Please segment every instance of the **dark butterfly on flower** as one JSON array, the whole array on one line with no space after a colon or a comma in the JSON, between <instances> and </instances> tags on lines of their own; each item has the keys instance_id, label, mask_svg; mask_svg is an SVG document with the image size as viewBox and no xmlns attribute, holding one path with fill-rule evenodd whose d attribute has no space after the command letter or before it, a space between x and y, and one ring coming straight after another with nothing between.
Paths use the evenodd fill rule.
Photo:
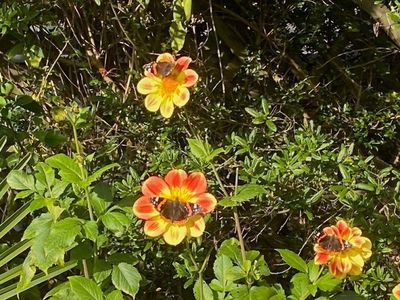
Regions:
<instances>
[{"instance_id":1,"label":"dark butterfly on flower","mask_svg":"<svg viewBox=\"0 0 400 300\"><path fill-rule=\"evenodd\" d=\"M191 203L184 203L178 200L171 200L163 198L157 197L151 197L150 201L161 215L167 219L173 222L182 221L188 219L188 218L197 214L201 214L203 212L203 208L200 205Z\"/></svg>"},{"instance_id":2,"label":"dark butterfly on flower","mask_svg":"<svg viewBox=\"0 0 400 300\"><path fill-rule=\"evenodd\" d=\"M348 241L344 241L334 235L324 235L317 240L318 244L323 248L329 251L333 251L336 252L343 251L351 247L350 243Z\"/></svg>"},{"instance_id":3,"label":"dark butterfly on flower","mask_svg":"<svg viewBox=\"0 0 400 300\"><path fill-rule=\"evenodd\" d=\"M144 69L149 72L161 77L165 77L169 76L172 72L175 66L175 62L152 62L143 66Z\"/></svg>"}]
</instances>

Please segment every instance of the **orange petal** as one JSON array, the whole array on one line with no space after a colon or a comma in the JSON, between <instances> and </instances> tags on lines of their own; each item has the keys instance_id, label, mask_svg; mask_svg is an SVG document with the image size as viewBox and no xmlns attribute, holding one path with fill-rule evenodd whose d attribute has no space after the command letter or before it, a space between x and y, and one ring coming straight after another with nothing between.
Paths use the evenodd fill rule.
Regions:
<instances>
[{"instance_id":1,"label":"orange petal","mask_svg":"<svg viewBox=\"0 0 400 300\"><path fill-rule=\"evenodd\" d=\"M188 69L184 71L185 76L185 80L184 84L186 87L190 87L194 85L198 80L198 75L195 71L191 69Z\"/></svg>"},{"instance_id":2,"label":"orange petal","mask_svg":"<svg viewBox=\"0 0 400 300\"><path fill-rule=\"evenodd\" d=\"M150 197L167 195L169 194L169 190L168 186L163 179L160 178L156 176L151 176L143 183L142 187L142 191L143 195Z\"/></svg>"},{"instance_id":3,"label":"orange petal","mask_svg":"<svg viewBox=\"0 0 400 300\"><path fill-rule=\"evenodd\" d=\"M162 100L162 97L158 94L154 93L146 96L145 101L145 105L146 109L152 112L156 112L159 108Z\"/></svg>"},{"instance_id":4,"label":"orange petal","mask_svg":"<svg viewBox=\"0 0 400 300\"><path fill-rule=\"evenodd\" d=\"M169 171L165 177L165 180L168 185L169 185L170 189L183 187L182 186L187 177L186 171L178 169L174 169L174 170Z\"/></svg>"},{"instance_id":5,"label":"orange petal","mask_svg":"<svg viewBox=\"0 0 400 300\"><path fill-rule=\"evenodd\" d=\"M191 218L190 218L186 224L188 232L188 235L192 237L198 237L202 235L205 229L205 223L203 218L201 215L197 215Z\"/></svg>"},{"instance_id":6,"label":"orange petal","mask_svg":"<svg viewBox=\"0 0 400 300\"><path fill-rule=\"evenodd\" d=\"M347 257L340 256L336 256L333 260L334 263L335 261L336 267L339 271L343 273L347 273L351 270L352 266L352 264L349 258Z\"/></svg>"},{"instance_id":7,"label":"orange petal","mask_svg":"<svg viewBox=\"0 0 400 300\"><path fill-rule=\"evenodd\" d=\"M329 262L331 258L331 257L332 256L327 253L317 253L314 259L315 264L320 265L325 264Z\"/></svg>"},{"instance_id":8,"label":"orange petal","mask_svg":"<svg viewBox=\"0 0 400 300\"><path fill-rule=\"evenodd\" d=\"M174 107L172 99L164 99L161 104L160 108L160 112L162 116L166 118L170 118L172 116L174 109Z\"/></svg>"},{"instance_id":9,"label":"orange petal","mask_svg":"<svg viewBox=\"0 0 400 300\"><path fill-rule=\"evenodd\" d=\"M155 77L149 78L150 77L145 77L138 82L137 87L137 91L141 94L147 95L148 94L155 93L159 90L161 82L161 80Z\"/></svg>"},{"instance_id":10,"label":"orange petal","mask_svg":"<svg viewBox=\"0 0 400 300\"><path fill-rule=\"evenodd\" d=\"M184 187L188 190L194 195L205 193L207 189L207 182L205 177L203 173L199 172L194 172L189 175L189 177L185 180L184 184Z\"/></svg>"},{"instance_id":11,"label":"orange petal","mask_svg":"<svg viewBox=\"0 0 400 300\"><path fill-rule=\"evenodd\" d=\"M156 237L162 235L165 231L168 224L161 216L157 216L153 218L150 218L152 219L146 221L144 227L144 233L149 236L152 237Z\"/></svg>"},{"instance_id":12,"label":"orange petal","mask_svg":"<svg viewBox=\"0 0 400 300\"><path fill-rule=\"evenodd\" d=\"M166 229L166 230L163 235L163 237L166 243L172 245L177 245L182 242L182 241L185 237L187 233L187 230L186 225L169 224Z\"/></svg>"},{"instance_id":13,"label":"orange petal","mask_svg":"<svg viewBox=\"0 0 400 300\"><path fill-rule=\"evenodd\" d=\"M175 60L173 56L169 53L165 53L161 54L157 57L156 62L174 62Z\"/></svg>"},{"instance_id":14,"label":"orange petal","mask_svg":"<svg viewBox=\"0 0 400 300\"><path fill-rule=\"evenodd\" d=\"M399 284L397 285L396 285L392 291L394 296L396 300L400 300L400 284Z\"/></svg>"},{"instance_id":15,"label":"orange petal","mask_svg":"<svg viewBox=\"0 0 400 300\"><path fill-rule=\"evenodd\" d=\"M336 231L333 229L336 227L332 226L329 226L331 227L325 227L323 230L323 231L325 234L326 235L336 235Z\"/></svg>"},{"instance_id":16,"label":"orange petal","mask_svg":"<svg viewBox=\"0 0 400 300\"><path fill-rule=\"evenodd\" d=\"M329 272L334 276L337 278L341 279L345 277L346 275L347 274L342 272L337 268L337 264L334 262L333 262L329 264Z\"/></svg>"},{"instance_id":17,"label":"orange petal","mask_svg":"<svg viewBox=\"0 0 400 300\"><path fill-rule=\"evenodd\" d=\"M203 210L201 211L204 213L208 213L212 211L215 207L217 203L217 201L215 197L212 194L208 193L201 193L203 194L199 194L191 198L190 201L191 203L195 203L201 206Z\"/></svg>"},{"instance_id":18,"label":"orange petal","mask_svg":"<svg viewBox=\"0 0 400 300\"><path fill-rule=\"evenodd\" d=\"M183 71L187 69L192 60L190 57L189 57L183 56L185 57L181 57L176 61L175 70L179 71Z\"/></svg>"},{"instance_id":19,"label":"orange petal","mask_svg":"<svg viewBox=\"0 0 400 300\"><path fill-rule=\"evenodd\" d=\"M339 232L341 238L345 240L349 237L350 233L350 229L347 223L343 220L339 220L336 225Z\"/></svg>"},{"instance_id":20,"label":"orange petal","mask_svg":"<svg viewBox=\"0 0 400 300\"><path fill-rule=\"evenodd\" d=\"M189 90L185 87L179 87L173 97L173 102L176 106L181 107L183 107L188 101L190 97L190 95Z\"/></svg>"},{"instance_id":21,"label":"orange petal","mask_svg":"<svg viewBox=\"0 0 400 300\"><path fill-rule=\"evenodd\" d=\"M155 209L154 205L150 202L150 198L147 196L143 196L136 200L136 201L133 206L133 212L138 218L146 220L150 219L159 215L159 212Z\"/></svg>"}]
</instances>

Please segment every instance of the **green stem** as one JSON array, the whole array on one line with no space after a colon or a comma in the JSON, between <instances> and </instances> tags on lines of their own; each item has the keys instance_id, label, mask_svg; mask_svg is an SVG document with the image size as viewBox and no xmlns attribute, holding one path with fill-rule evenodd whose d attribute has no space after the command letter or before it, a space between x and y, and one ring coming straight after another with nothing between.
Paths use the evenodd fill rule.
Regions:
<instances>
[{"instance_id":1,"label":"green stem","mask_svg":"<svg viewBox=\"0 0 400 300\"><path fill-rule=\"evenodd\" d=\"M75 144L77 157L80 168L82 180L86 180L86 175L84 166L82 160L83 162L83 157L80 148L77 132L76 125L71 122ZM93 212L90 201L90 196L89 191L87 187L85 187L84 190L90 218L91 221L94 221L94 217Z\"/></svg>"},{"instance_id":2,"label":"green stem","mask_svg":"<svg viewBox=\"0 0 400 300\"><path fill-rule=\"evenodd\" d=\"M240 245L242 259L244 263L245 259L246 260L245 248L240 223L237 207L234 207L234 211L233 214L235 223L235 227L238 237ZM210 163L212 170L219 185L225 197L229 197L229 195L226 190L223 184L215 167L212 163ZM235 187L234 195L235 193L235 196L237 192L238 180L238 167L236 170Z\"/></svg>"}]
</instances>

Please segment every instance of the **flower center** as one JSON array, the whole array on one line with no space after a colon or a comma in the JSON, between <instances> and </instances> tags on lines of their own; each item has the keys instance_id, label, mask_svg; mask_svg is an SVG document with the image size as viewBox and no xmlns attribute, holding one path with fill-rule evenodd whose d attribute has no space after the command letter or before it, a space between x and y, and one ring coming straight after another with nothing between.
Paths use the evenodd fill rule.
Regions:
<instances>
[{"instance_id":1,"label":"flower center","mask_svg":"<svg viewBox=\"0 0 400 300\"><path fill-rule=\"evenodd\" d=\"M179 84L179 82L169 76L162 79L162 91L166 94L171 94L175 91Z\"/></svg>"}]
</instances>

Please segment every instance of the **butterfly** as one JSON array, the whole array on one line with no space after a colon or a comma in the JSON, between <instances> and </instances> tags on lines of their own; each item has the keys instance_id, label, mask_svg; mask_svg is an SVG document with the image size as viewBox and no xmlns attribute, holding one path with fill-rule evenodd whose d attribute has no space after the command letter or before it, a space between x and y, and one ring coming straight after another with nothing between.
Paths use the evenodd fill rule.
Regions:
<instances>
[{"instance_id":1,"label":"butterfly","mask_svg":"<svg viewBox=\"0 0 400 300\"><path fill-rule=\"evenodd\" d=\"M326 250L336 252L343 251L351 247L350 243L348 241L344 241L334 235L323 235L323 236L319 238L317 242L320 246Z\"/></svg>"},{"instance_id":2,"label":"butterfly","mask_svg":"<svg viewBox=\"0 0 400 300\"><path fill-rule=\"evenodd\" d=\"M152 62L143 66L144 69L149 72L155 75L162 77L166 77L170 75L175 67L175 62Z\"/></svg>"},{"instance_id":3,"label":"butterfly","mask_svg":"<svg viewBox=\"0 0 400 300\"><path fill-rule=\"evenodd\" d=\"M171 200L159 197L150 197L150 201L161 215L167 219L173 222L177 222L185 220L194 215L203 213L203 209L200 205L191 203L184 203L178 200Z\"/></svg>"}]
</instances>

